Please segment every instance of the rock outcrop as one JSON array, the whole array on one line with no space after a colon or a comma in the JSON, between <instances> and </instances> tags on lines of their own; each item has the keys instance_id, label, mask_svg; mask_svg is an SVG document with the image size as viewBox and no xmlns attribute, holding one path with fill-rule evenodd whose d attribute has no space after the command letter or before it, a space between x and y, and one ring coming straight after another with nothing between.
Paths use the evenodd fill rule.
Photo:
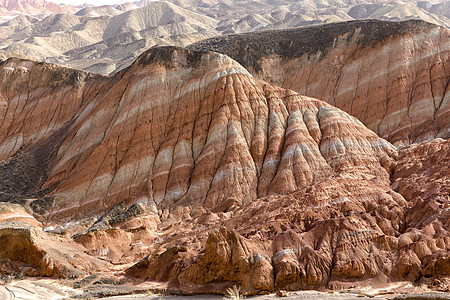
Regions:
<instances>
[{"instance_id":1,"label":"rock outcrop","mask_svg":"<svg viewBox=\"0 0 450 300\"><path fill-rule=\"evenodd\" d=\"M104 270L110 267L108 263L88 255L84 253L84 248L74 242L68 242L42 231L42 225L38 222L27 212L20 205L14 204L3 203L0 203L0 241L1 245L0 252L0 274L19 274L34 277L76 278L83 275Z\"/></svg>"},{"instance_id":2,"label":"rock outcrop","mask_svg":"<svg viewBox=\"0 0 450 300\"><path fill-rule=\"evenodd\" d=\"M354 117L326 103L271 84L254 77L236 61L222 54L171 47L149 49L128 68L111 77L93 76L84 72L27 60L9 59L0 64L0 95L2 105L0 131L0 175L6 179L0 182L1 201L20 204L40 222L35 227L44 227L45 234L30 228L26 236L55 239L55 233L65 246L74 242L88 255L119 265L140 261L126 271L126 275L147 280L168 282L169 286L187 292L222 291L233 282L240 284L244 292L251 294L277 289L342 288L357 284L385 283L394 280L419 280L424 277L438 278L449 274L447 268L450 234L448 219L448 140L440 139L399 149L370 130ZM14 261L23 261L10 252L1 257ZM14 230L8 228L4 238L16 239ZM41 253L40 248L29 246L30 252ZM423 185L411 187L413 180L419 180ZM42 270L41 260L31 262ZM88 271L97 264L81 267Z\"/></svg>"},{"instance_id":3,"label":"rock outcrop","mask_svg":"<svg viewBox=\"0 0 450 300\"><path fill-rule=\"evenodd\" d=\"M450 134L449 124L450 100L449 82L450 78L450 42L448 29L420 21L389 22L370 20L325 25L306 28L223 36L200 42L189 47L193 49L217 51L235 59L257 77L276 85L328 102L354 116L379 135L395 144L405 145L439 137L448 138Z\"/></svg>"}]
</instances>

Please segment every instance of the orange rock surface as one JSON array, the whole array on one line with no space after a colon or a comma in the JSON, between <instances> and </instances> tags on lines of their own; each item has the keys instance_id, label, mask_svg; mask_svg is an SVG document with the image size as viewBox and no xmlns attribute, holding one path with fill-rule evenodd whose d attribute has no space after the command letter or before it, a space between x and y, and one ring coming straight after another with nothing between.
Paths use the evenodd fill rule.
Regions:
<instances>
[{"instance_id":1,"label":"orange rock surface","mask_svg":"<svg viewBox=\"0 0 450 300\"><path fill-rule=\"evenodd\" d=\"M448 276L448 259L450 235L448 217L448 140L440 139L399 149L370 130L354 117L326 103L268 83L254 77L237 62L222 54L171 47L149 49L127 69L111 77L92 76L80 71L25 60L9 59L0 65L0 101L1 105L0 146L1 201L19 203L38 220L27 220L31 228L44 228L45 234L69 246L61 248L63 258L73 250L73 241L91 257L119 265L139 262L124 272L129 276L154 281L168 282L171 287L187 292L221 292L234 281L250 294L277 289L337 288L407 279L413 281ZM79 267L84 274L109 266L94 262ZM7 254L21 246L13 245L10 251L0 257L15 262L22 259ZM5 238L11 238L14 227L3 222ZM29 262L41 271L43 260ZM4 219L18 213L4 210Z\"/></svg>"},{"instance_id":2,"label":"orange rock surface","mask_svg":"<svg viewBox=\"0 0 450 300\"><path fill-rule=\"evenodd\" d=\"M380 136L398 145L406 145L436 138L448 138L450 134L450 92L449 88L450 60L450 42L448 29L420 21L391 22L371 20L367 20L280 31L251 33L218 37L199 42L189 47L194 49L211 50L226 54L240 62L255 76L273 84L325 101L347 112L361 121Z\"/></svg>"}]
</instances>

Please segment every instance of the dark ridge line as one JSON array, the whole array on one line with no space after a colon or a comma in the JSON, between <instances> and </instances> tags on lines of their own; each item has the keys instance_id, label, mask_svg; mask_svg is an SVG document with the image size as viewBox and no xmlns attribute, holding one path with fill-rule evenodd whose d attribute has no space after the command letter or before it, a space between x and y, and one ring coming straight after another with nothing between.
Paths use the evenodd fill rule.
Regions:
<instances>
[{"instance_id":1,"label":"dark ridge line","mask_svg":"<svg viewBox=\"0 0 450 300\"><path fill-rule=\"evenodd\" d=\"M237 61L246 68L251 67L256 71L261 70L260 61L263 57L276 54L284 58L296 58L306 55L318 55L322 59L334 45L337 37L348 34L347 41L351 40L360 28L359 37L357 43L361 48L374 47L393 37L420 32L428 31L434 28L440 28L440 26L420 20L391 21L374 20L359 20L306 27L277 30L269 30L219 36L204 40L187 46L188 49L215 51L229 56Z\"/></svg>"}]
</instances>

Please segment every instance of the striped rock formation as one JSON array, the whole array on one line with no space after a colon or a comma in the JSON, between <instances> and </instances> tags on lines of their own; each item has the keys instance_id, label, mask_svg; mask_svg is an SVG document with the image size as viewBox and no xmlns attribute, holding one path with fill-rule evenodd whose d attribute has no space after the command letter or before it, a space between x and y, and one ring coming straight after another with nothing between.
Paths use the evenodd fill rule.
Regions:
<instances>
[{"instance_id":1,"label":"striped rock formation","mask_svg":"<svg viewBox=\"0 0 450 300\"><path fill-rule=\"evenodd\" d=\"M133 202L137 201L150 202L162 207L169 207L174 203L211 209L230 198L238 199L244 204L270 194L286 194L340 172L358 168L360 173L385 179L389 176L379 161L388 161L395 148L363 126L358 120L322 102L256 80L241 66L226 56L171 48L158 48L140 57L131 68L112 78L88 78L86 73L23 61L10 60L3 64L4 84L4 120L1 131L4 135L1 154L4 159L9 158L4 165L5 169L27 161L27 172L43 173L28 179L40 188L32 192L51 194L52 207L44 216L61 220L79 215L104 213L123 201ZM52 77L63 76L73 82L61 87ZM54 85L46 90L39 85L50 81ZM48 151L52 156L41 159L40 152ZM30 75L38 81L24 84L23 80L29 80ZM34 77L46 69L50 75ZM14 97L8 90L15 89ZM24 87L22 92L16 86Z\"/></svg>"},{"instance_id":2,"label":"striped rock formation","mask_svg":"<svg viewBox=\"0 0 450 300\"><path fill-rule=\"evenodd\" d=\"M223 36L199 42L188 47L194 49L216 51L228 55L238 61L257 77L271 83L327 102L353 115L382 137L395 144L405 145L439 137L446 138L450 137L450 88L450 42L448 29L420 21L388 22L384 21L368 20L318 26L306 28Z\"/></svg>"},{"instance_id":3,"label":"striped rock formation","mask_svg":"<svg viewBox=\"0 0 450 300\"><path fill-rule=\"evenodd\" d=\"M445 190L428 194L420 188L403 197L401 193L411 183L410 165L422 171L424 185L446 182L448 173L444 170L430 178L431 160L438 165L445 161L446 140L436 140L434 146L423 146L430 153L439 153L415 160L424 150L409 148L400 151L348 114L324 102L270 84L255 78L237 62L222 54L171 47L149 49L128 68L111 77L92 76L84 72L26 60L10 59L0 64L1 121L0 132L0 193L2 201L22 204L37 220L27 220L28 226L39 228L69 245L60 256L70 256L73 240L89 255L119 265L140 261L125 274L153 281L163 281L184 291L219 291L232 282L238 282L248 294L280 288L339 288L355 281L367 283L446 276L448 271L445 267L448 255L449 225L442 216L446 213ZM21 246L15 245L0 257L35 266L27 275L49 275L45 262L24 260L8 255ZM435 202L423 208L427 215L411 217L415 222L407 222L413 205L419 205L419 198ZM95 260L81 272L94 272L100 266ZM18 225L6 225L5 236L9 237ZM3 218L11 218L15 213L7 209ZM413 277L408 270L416 270Z\"/></svg>"}]
</instances>

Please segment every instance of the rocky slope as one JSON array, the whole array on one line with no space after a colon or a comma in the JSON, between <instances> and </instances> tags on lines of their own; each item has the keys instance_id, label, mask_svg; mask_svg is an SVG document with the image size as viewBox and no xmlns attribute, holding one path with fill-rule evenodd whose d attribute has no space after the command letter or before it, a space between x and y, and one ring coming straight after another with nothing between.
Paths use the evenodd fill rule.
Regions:
<instances>
[{"instance_id":1,"label":"rocky slope","mask_svg":"<svg viewBox=\"0 0 450 300\"><path fill-rule=\"evenodd\" d=\"M193 49L219 51L235 59L257 77L276 85L293 90L305 95L324 100L356 117L382 137L395 144L403 145L436 137L448 137L449 77L449 30L421 21L392 22L378 21L355 21L343 23L277 31L266 31L236 35L228 35L205 40L188 46ZM208 17L193 13L169 3L156 2L143 8L107 17L88 17L88 11L73 16L61 14L50 16L41 21L35 18L22 16L1 25L0 38L8 42L13 41L0 55L6 57L21 55L62 63L68 60L70 65L91 71L103 73L113 72L128 65L140 52L157 43L183 46L224 31L220 23ZM257 19L247 18L246 22L253 23Z\"/></svg>"},{"instance_id":2,"label":"rocky slope","mask_svg":"<svg viewBox=\"0 0 450 300\"><path fill-rule=\"evenodd\" d=\"M3 202L1 238L8 241L21 234L34 260L27 261L15 255L23 244L12 244L0 253L2 259L29 275L49 275L48 267L51 258L54 276L79 276L101 270L111 272L111 263L131 279L165 282L168 287L186 292L219 292L231 284L237 284L250 294L277 289L344 288L351 285L384 284L391 281L408 280L432 284L432 280L449 276L448 262L450 241L449 216L449 140L438 139L399 150L348 114L326 103L271 84L254 77L237 62L225 55L173 47L149 49L128 68L111 77L94 76L85 72L27 60L10 59L0 64L0 178L0 195ZM37 241L43 239L64 243L56 254ZM81 265L67 257L74 257L85 262ZM90 258L85 258L76 251L84 251Z\"/></svg>"},{"instance_id":3,"label":"rocky slope","mask_svg":"<svg viewBox=\"0 0 450 300\"><path fill-rule=\"evenodd\" d=\"M106 75L116 72L130 65L142 52L151 47L165 45L185 46L200 40L223 34L250 32L267 29L281 29L363 19L399 20L418 19L440 25L448 28L448 3L440 1L385 1L373 0L343 1L327 0L289 1L285 0L276 2L263 0L249 2L232 0L222 1L211 0L207 1L190 0L177 1L142 1L117 5L93 6L81 8L76 14L73 7L60 6L43 1L16 1L4 2L12 7L12 3L32 3L39 14L19 7L15 15L21 12L16 18L0 25L0 49L10 52L23 54L37 60L55 63ZM44 7L55 5L61 8L52 10L57 14L48 15L49 10ZM0 20L2 15L0 5Z\"/></svg>"},{"instance_id":4,"label":"rocky slope","mask_svg":"<svg viewBox=\"0 0 450 300\"><path fill-rule=\"evenodd\" d=\"M51 65L34 65L30 62L11 59L3 64L5 117L2 125L3 141L1 151L1 158L13 157L4 167L6 172L29 156L35 157L31 162L36 164L30 179L42 178L36 186L43 183L43 188L54 188L51 194L63 204L56 210L48 213L59 217L79 211L83 198L91 198L92 214L104 212L109 208L94 202L101 199L111 207L129 198L150 196L149 201L168 206L177 201L210 209L229 198L237 198L247 203L257 198L273 193L285 194L347 168L346 156L355 153L366 164L368 173L379 176L386 173L377 166L394 148L363 127L357 120L332 107L308 98L255 81L247 71L234 61L221 55L184 51L173 48L158 48L140 57L130 69L111 78L87 80L87 73L57 68L51 73ZM353 122L355 127L362 128L348 133L353 149L345 150L351 145L346 141L335 141L335 131L340 128L318 128L338 122ZM52 91L61 97L43 97L44 89L36 89L49 81L53 82ZM36 158L43 150L55 155L42 161ZM306 135L302 148L298 144L300 126ZM29 75L43 72L55 74L53 79ZM70 98L70 106L64 105L64 112L57 111ZM22 193L29 193L35 186L27 186ZM42 114L49 117L40 119L38 127L35 122ZM29 93L30 85L36 90L41 93ZM299 168L303 163L318 158L318 162L311 162ZM39 79L36 83L28 81L30 77ZM42 172L47 166L52 168L46 173ZM151 91L157 89L159 93L151 95ZM347 121L332 121L337 117ZM330 148L322 146L325 142L330 144ZM135 161L136 156L145 160ZM199 98L195 93L203 93Z\"/></svg>"},{"instance_id":5,"label":"rocky slope","mask_svg":"<svg viewBox=\"0 0 450 300\"><path fill-rule=\"evenodd\" d=\"M420 21L388 22L371 20L373 21L359 21L280 31L273 31L223 36L199 42L189 47L193 49L217 51L228 55L238 61L257 77L269 82L330 103L356 117L382 137L394 143L403 145L439 137L448 138L450 134L450 88L450 42L448 29L436 26Z\"/></svg>"}]
</instances>

